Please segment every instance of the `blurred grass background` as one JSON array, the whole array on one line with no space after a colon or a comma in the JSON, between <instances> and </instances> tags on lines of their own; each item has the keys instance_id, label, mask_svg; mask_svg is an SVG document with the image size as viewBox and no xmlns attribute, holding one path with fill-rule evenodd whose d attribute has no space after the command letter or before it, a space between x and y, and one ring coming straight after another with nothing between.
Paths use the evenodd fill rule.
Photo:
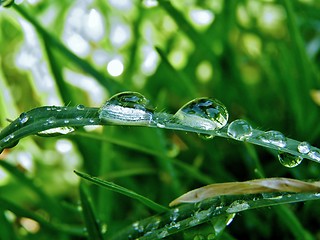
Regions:
<instances>
[{"instance_id":1,"label":"blurred grass background","mask_svg":"<svg viewBox=\"0 0 320 240\"><path fill-rule=\"evenodd\" d=\"M196 97L207 96L217 98L225 104L229 111L230 119L244 118L261 130L277 130L294 139L307 141L319 147L320 63L320 2L315 0L293 1L288 0L270 1L243 0L235 1L187 1L121 0L97 1L91 0L61 1L19 0L12 8L0 8L1 33L0 38L0 128L8 125L7 119L15 119L20 113L41 105L72 105L100 106L111 96L120 91L138 91L147 97L158 111L175 112L186 102ZM0 206L0 228L9 238L44 239L53 234L62 239L74 238L75 232L81 234L82 219L78 210L79 202L79 179L72 171L76 169L101 177L133 190L165 206L175 197L191 189L213 182L241 181L257 178L262 174L266 177L291 177L299 179L319 179L320 169L316 163L305 161L295 169L288 169L279 164L274 154L266 149L218 138L207 141L195 135L156 129L125 127L89 128L69 136L54 138L30 137L22 140L18 146L1 154L0 183L0 195L3 202ZM152 213L136 201L91 185L85 193L89 195L100 223L105 224L107 231L110 235L123 227ZM226 230L233 238L260 239L278 238L291 240L297 230L289 226L288 219L272 209L242 212ZM301 204L290 205L288 209L304 231L309 232L315 239L320 237L319 228L319 208L316 201ZM50 222L60 222L62 226L40 226L22 211L35 214Z\"/></svg>"}]
</instances>

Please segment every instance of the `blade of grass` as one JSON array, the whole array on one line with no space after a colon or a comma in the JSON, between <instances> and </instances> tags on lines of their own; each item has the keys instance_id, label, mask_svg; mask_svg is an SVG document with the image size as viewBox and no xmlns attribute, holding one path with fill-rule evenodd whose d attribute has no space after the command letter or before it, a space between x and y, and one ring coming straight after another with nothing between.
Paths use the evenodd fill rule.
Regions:
<instances>
[{"instance_id":1,"label":"blade of grass","mask_svg":"<svg viewBox=\"0 0 320 240\"><path fill-rule=\"evenodd\" d=\"M55 216L60 216L62 212L62 210L60 206L57 201L46 193L39 187L35 184L34 180L29 178L23 173L20 171L14 166L10 164L5 161L0 161L0 166L4 168L6 170L19 181L19 183L27 187L37 194L41 200L41 202L44 208L51 214Z\"/></svg>"},{"instance_id":2,"label":"blade of grass","mask_svg":"<svg viewBox=\"0 0 320 240\"><path fill-rule=\"evenodd\" d=\"M129 236L143 240L160 239L183 231L190 228L195 227L211 220L215 217L233 214L233 215L239 212L260 208L304 201L316 200L320 200L320 194L310 194L306 193L288 194L281 193L277 194L254 195L228 196L222 196L205 200L197 204L183 204L167 212L147 218L135 223L135 226L130 225L114 236L110 239L125 239ZM138 232L136 226L144 230L143 232ZM307 236L305 235L299 235L300 236Z\"/></svg>"},{"instance_id":3,"label":"blade of grass","mask_svg":"<svg viewBox=\"0 0 320 240\"><path fill-rule=\"evenodd\" d=\"M87 190L84 184L80 182L79 190L81 203L83 216L88 234L88 239L96 240L103 239L100 228L93 210L91 201Z\"/></svg>"},{"instance_id":4,"label":"blade of grass","mask_svg":"<svg viewBox=\"0 0 320 240\"><path fill-rule=\"evenodd\" d=\"M18 12L37 29L38 33L51 45L54 47L63 55L70 61L79 67L79 68L93 76L99 83L107 89L110 93L114 93L125 88L121 84L109 78L102 73L95 69L91 64L84 60L79 57L73 53L59 41L56 37L51 34L42 26L39 23L36 19L29 14L27 12L22 6L14 5L13 8Z\"/></svg>"},{"instance_id":5,"label":"blade of grass","mask_svg":"<svg viewBox=\"0 0 320 240\"><path fill-rule=\"evenodd\" d=\"M11 239L13 240L18 239L15 233L12 222L9 222L6 216L5 215L5 210L0 205L0 226L1 238L4 239Z\"/></svg>"},{"instance_id":6,"label":"blade of grass","mask_svg":"<svg viewBox=\"0 0 320 240\"><path fill-rule=\"evenodd\" d=\"M97 185L105 188L112 191L117 192L124 195L137 200L141 202L143 204L147 206L157 212L163 212L168 210L168 208L156 203L149 199L141 195L134 192L135 191L130 190L118 185L114 184L114 183L103 180L96 177L93 177L87 174L76 171L74 171L78 176L87 180Z\"/></svg>"},{"instance_id":7,"label":"blade of grass","mask_svg":"<svg viewBox=\"0 0 320 240\"><path fill-rule=\"evenodd\" d=\"M31 211L26 210L23 208L2 198L0 198L0 206L4 209L8 210L20 217L24 217L32 219L37 222L43 227L58 232L62 232L67 234L76 236L85 237L86 235L84 231L83 232L83 227L69 225L61 223L50 221L50 222L46 219L38 215Z\"/></svg>"}]
</instances>

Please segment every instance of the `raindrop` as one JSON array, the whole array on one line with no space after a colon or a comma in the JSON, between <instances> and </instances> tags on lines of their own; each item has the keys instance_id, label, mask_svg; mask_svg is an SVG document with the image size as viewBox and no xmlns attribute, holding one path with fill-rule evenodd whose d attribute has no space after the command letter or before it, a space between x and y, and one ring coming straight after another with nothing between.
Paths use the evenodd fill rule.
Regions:
<instances>
[{"instance_id":1,"label":"raindrop","mask_svg":"<svg viewBox=\"0 0 320 240\"><path fill-rule=\"evenodd\" d=\"M85 109L85 106L81 104L80 104L76 106L77 110L81 110L81 111Z\"/></svg>"},{"instance_id":2,"label":"raindrop","mask_svg":"<svg viewBox=\"0 0 320 240\"><path fill-rule=\"evenodd\" d=\"M46 123L53 124L55 121L55 117L51 117L46 120L48 122Z\"/></svg>"},{"instance_id":3,"label":"raindrop","mask_svg":"<svg viewBox=\"0 0 320 240\"><path fill-rule=\"evenodd\" d=\"M219 101L215 99L211 98L198 98L189 102L179 109L174 116L179 122L181 124L194 128L208 130L212 130L219 129L225 126L228 120L228 112L225 106Z\"/></svg>"},{"instance_id":4,"label":"raindrop","mask_svg":"<svg viewBox=\"0 0 320 240\"><path fill-rule=\"evenodd\" d=\"M300 153L304 154L308 154L310 152L311 146L309 143L304 141L304 142L299 143L298 147L297 148Z\"/></svg>"},{"instance_id":5,"label":"raindrop","mask_svg":"<svg viewBox=\"0 0 320 240\"><path fill-rule=\"evenodd\" d=\"M25 112L21 113L21 115L19 117L19 121L21 124L25 124L29 119L29 115L28 117L27 113L23 113Z\"/></svg>"},{"instance_id":6,"label":"raindrop","mask_svg":"<svg viewBox=\"0 0 320 240\"><path fill-rule=\"evenodd\" d=\"M298 166L301 163L303 159L301 156L297 156L287 153L286 153L283 152L278 154L278 159L281 164L286 167L291 168Z\"/></svg>"},{"instance_id":7,"label":"raindrop","mask_svg":"<svg viewBox=\"0 0 320 240\"><path fill-rule=\"evenodd\" d=\"M272 130L267 132L266 132L258 136L258 139L265 143L268 143L277 146L281 148L283 148L285 147L287 143L286 138L281 132Z\"/></svg>"},{"instance_id":8,"label":"raindrop","mask_svg":"<svg viewBox=\"0 0 320 240\"><path fill-rule=\"evenodd\" d=\"M75 131L75 128L71 127L63 126L65 127L61 127L53 128L38 132L37 135L44 137L50 137L55 136L68 134Z\"/></svg>"},{"instance_id":9,"label":"raindrop","mask_svg":"<svg viewBox=\"0 0 320 240\"><path fill-rule=\"evenodd\" d=\"M318 162L320 162L320 152L315 150L311 150L308 154L309 157L314 160Z\"/></svg>"},{"instance_id":10,"label":"raindrop","mask_svg":"<svg viewBox=\"0 0 320 240\"><path fill-rule=\"evenodd\" d=\"M199 137L205 140L209 140L214 138L215 136L216 135L207 134L203 134L202 133L198 134Z\"/></svg>"},{"instance_id":11,"label":"raindrop","mask_svg":"<svg viewBox=\"0 0 320 240\"><path fill-rule=\"evenodd\" d=\"M78 116L77 115L76 120L80 120L79 121L83 119L83 116Z\"/></svg>"},{"instance_id":12,"label":"raindrop","mask_svg":"<svg viewBox=\"0 0 320 240\"><path fill-rule=\"evenodd\" d=\"M240 200L236 200L238 201L235 201L230 205L226 211L228 213L235 213L246 210L250 208L250 206L246 201Z\"/></svg>"},{"instance_id":13,"label":"raindrop","mask_svg":"<svg viewBox=\"0 0 320 240\"><path fill-rule=\"evenodd\" d=\"M99 118L110 123L116 124L129 125L134 125L132 124L141 125L146 125L150 124L153 118L153 111L149 105L149 101L145 97L139 93L135 92L123 92L118 94L117 94L112 97L100 108L99 113Z\"/></svg>"},{"instance_id":14,"label":"raindrop","mask_svg":"<svg viewBox=\"0 0 320 240\"><path fill-rule=\"evenodd\" d=\"M170 215L170 219L173 223L174 222L178 219L179 215L179 209L177 208L176 207L173 211L171 217Z\"/></svg>"},{"instance_id":15,"label":"raindrop","mask_svg":"<svg viewBox=\"0 0 320 240\"><path fill-rule=\"evenodd\" d=\"M238 119L230 123L227 130L227 134L231 137L238 140L244 140L252 135L252 128L250 124L246 121L241 119Z\"/></svg>"}]
</instances>

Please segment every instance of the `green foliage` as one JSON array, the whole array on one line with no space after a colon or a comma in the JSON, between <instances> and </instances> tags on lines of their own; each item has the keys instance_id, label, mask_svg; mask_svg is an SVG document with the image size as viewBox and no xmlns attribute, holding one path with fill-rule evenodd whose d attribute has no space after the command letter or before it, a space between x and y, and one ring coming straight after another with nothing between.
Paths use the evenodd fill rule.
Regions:
<instances>
[{"instance_id":1,"label":"green foliage","mask_svg":"<svg viewBox=\"0 0 320 240\"><path fill-rule=\"evenodd\" d=\"M273 238L290 239L315 239L318 231L320 209L318 204L319 193L280 193L215 197L196 204L183 204L168 210L165 206L178 196L197 187L216 182L242 181L264 177L289 177L302 180L319 178L320 170L318 162L304 161L295 168L286 168L276 159L279 151L310 159L310 155L296 151L300 141L308 141L313 146L319 146L319 82L319 31L318 26L320 6L317 1L271 1L266 2L249 0L233 1L130 1L129 7L121 6L111 1L40 1L11 5L12 1L0 1L5 8L0 7L0 89L0 148L2 152L0 164L0 233L6 239L46 239L54 237L58 239L90 238L95 239L126 239L130 238L153 239L164 237L192 239L249 239ZM227 127L217 130L198 129L173 121L173 115L185 102L204 96L217 98L226 105L231 119L246 119L253 127L251 138L231 140ZM159 122L142 123L143 127L115 126L99 118L99 109L110 96L123 91L136 91L146 96L155 107L154 113ZM255 139L269 129L281 131L287 137L287 146L283 148ZM118 77L110 68L109 62L120 59L125 69ZM129 39L118 42L124 35L123 29L129 29ZM93 129L81 128L89 125L107 125ZM208 141L203 138L203 134L218 136ZM201 23L203 16L210 17L205 24ZM59 137L43 138L43 135Z\"/></svg>"}]
</instances>

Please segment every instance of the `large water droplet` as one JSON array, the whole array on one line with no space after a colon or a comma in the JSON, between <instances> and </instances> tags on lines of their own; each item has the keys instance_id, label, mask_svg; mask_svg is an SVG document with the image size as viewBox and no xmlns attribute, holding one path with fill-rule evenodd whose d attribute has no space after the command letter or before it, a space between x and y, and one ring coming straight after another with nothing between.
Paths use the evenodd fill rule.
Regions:
<instances>
[{"instance_id":1,"label":"large water droplet","mask_svg":"<svg viewBox=\"0 0 320 240\"><path fill-rule=\"evenodd\" d=\"M202 129L207 130L212 130L219 129L225 126L228 120L228 112L225 106L219 101L215 99L211 98L198 98L189 102L179 109L174 116L181 124L194 128Z\"/></svg>"},{"instance_id":2,"label":"large water droplet","mask_svg":"<svg viewBox=\"0 0 320 240\"><path fill-rule=\"evenodd\" d=\"M44 137L50 137L55 136L68 134L75 131L75 128L71 127L63 126L65 127L61 127L53 128L38 132L37 135Z\"/></svg>"},{"instance_id":3,"label":"large water droplet","mask_svg":"<svg viewBox=\"0 0 320 240\"><path fill-rule=\"evenodd\" d=\"M281 132L272 130L267 132L266 132L258 136L258 139L265 143L268 143L277 146L281 148L283 148L285 147L287 143L286 138Z\"/></svg>"},{"instance_id":4,"label":"large water droplet","mask_svg":"<svg viewBox=\"0 0 320 240\"><path fill-rule=\"evenodd\" d=\"M150 124L153 118L153 111L149 105L149 101L145 97L139 93L135 92L124 92L117 94L112 97L100 108L99 113L99 118L110 123L126 125L125 124L133 125L131 124L144 125Z\"/></svg>"},{"instance_id":5,"label":"large water droplet","mask_svg":"<svg viewBox=\"0 0 320 240\"><path fill-rule=\"evenodd\" d=\"M303 159L301 156L297 156L287 153L286 153L283 152L278 154L278 159L281 164L286 167L291 168L298 166L301 163Z\"/></svg>"},{"instance_id":6,"label":"large water droplet","mask_svg":"<svg viewBox=\"0 0 320 240\"><path fill-rule=\"evenodd\" d=\"M244 120L240 119L238 119L230 123L227 130L227 134L231 137L238 140L243 140L251 136L252 134L252 128L250 124Z\"/></svg>"},{"instance_id":7,"label":"large water droplet","mask_svg":"<svg viewBox=\"0 0 320 240\"><path fill-rule=\"evenodd\" d=\"M320 152L316 150L311 150L308 154L309 157L318 162L320 162Z\"/></svg>"},{"instance_id":8,"label":"large water droplet","mask_svg":"<svg viewBox=\"0 0 320 240\"><path fill-rule=\"evenodd\" d=\"M298 151L303 154L308 154L310 152L311 146L309 143L304 141L304 142L299 143L299 145L297 147Z\"/></svg>"},{"instance_id":9,"label":"large water droplet","mask_svg":"<svg viewBox=\"0 0 320 240\"><path fill-rule=\"evenodd\" d=\"M29 119L29 118L28 114L23 112L24 113L21 113L20 117L19 115L19 120L20 124L25 124Z\"/></svg>"}]
</instances>

